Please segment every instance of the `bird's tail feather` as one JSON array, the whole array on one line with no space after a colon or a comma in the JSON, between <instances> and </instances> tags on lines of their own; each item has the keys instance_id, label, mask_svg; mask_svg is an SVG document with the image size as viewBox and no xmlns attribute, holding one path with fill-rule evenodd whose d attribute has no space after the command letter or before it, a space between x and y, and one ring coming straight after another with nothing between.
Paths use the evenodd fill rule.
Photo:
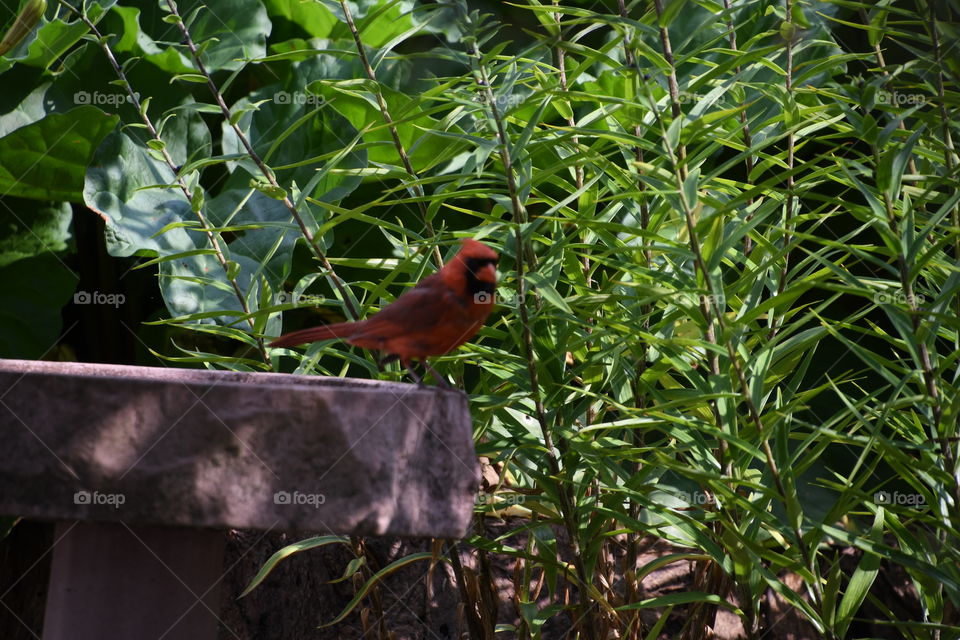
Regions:
<instances>
[{"instance_id":1,"label":"bird's tail feather","mask_svg":"<svg viewBox=\"0 0 960 640\"><path fill-rule=\"evenodd\" d=\"M343 338L347 337L352 334L357 330L357 323L353 322L340 323L309 328L296 331L285 334L277 338L270 343L270 347L289 347L320 340Z\"/></svg>"}]
</instances>

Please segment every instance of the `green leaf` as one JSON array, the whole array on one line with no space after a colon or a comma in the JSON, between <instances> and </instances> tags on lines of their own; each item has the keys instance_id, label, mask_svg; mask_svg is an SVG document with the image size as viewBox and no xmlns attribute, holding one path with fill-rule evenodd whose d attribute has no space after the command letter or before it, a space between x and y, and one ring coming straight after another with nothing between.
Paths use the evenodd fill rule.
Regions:
<instances>
[{"instance_id":1,"label":"green leaf","mask_svg":"<svg viewBox=\"0 0 960 640\"><path fill-rule=\"evenodd\" d=\"M85 204L103 217L106 222L107 250L113 256L128 256L141 251L151 251L163 255L196 248L194 241L183 227L173 227L158 236L157 232L172 224L193 218L190 203L180 190L165 186L174 183L175 177L169 167L150 156L147 148L137 144L124 133L115 133L107 138L98 150L85 180L83 195Z\"/></svg>"},{"instance_id":2,"label":"green leaf","mask_svg":"<svg viewBox=\"0 0 960 640\"><path fill-rule=\"evenodd\" d=\"M201 212L204 208L205 198L203 189L197 185L193 190L191 196L191 210L195 213ZM165 231L170 226L168 225L161 231Z\"/></svg>"},{"instance_id":3,"label":"green leaf","mask_svg":"<svg viewBox=\"0 0 960 640\"><path fill-rule=\"evenodd\" d=\"M902 179L906 166L910 159L914 147L925 129L921 124L917 129L900 148L893 146L885 152L877 168L877 185L885 192L891 201L899 200Z\"/></svg>"},{"instance_id":4,"label":"green leaf","mask_svg":"<svg viewBox=\"0 0 960 640\"><path fill-rule=\"evenodd\" d=\"M0 194L44 200L81 201L85 171L97 147L107 134L114 129L119 119L115 116L106 114L93 106L81 106L62 114L51 114L32 124L19 128L0 139Z\"/></svg>"},{"instance_id":5,"label":"green leaf","mask_svg":"<svg viewBox=\"0 0 960 640\"><path fill-rule=\"evenodd\" d=\"M431 552L421 552L405 556L391 563L371 576L357 592L351 600L337 616L331 621L318 627L323 628L332 626L342 621L353 611L374 585L381 581L386 576L412 563L423 560L432 560L434 556Z\"/></svg>"},{"instance_id":6,"label":"green leaf","mask_svg":"<svg viewBox=\"0 0 960 640\"><path fill-rule=\"evenodd\" d=\"M340 24L336 16L327 8L316 2L303 2L299 0L265 0L264 5L269 15L282 17L297 25L313 38L330 38L335 27Z\"/></svg>"},{"instance_id":7,"label":"green leaf","mask_svg":"<svg viewBox=\"0 0 960 640\"><path fill-rule=\"evenodd\" d=\"M250 182L250 186L270 198L276 200L284 200L287 196L286 192L281 186L276 186L265 180L260 180L252 179Z\"/></svg>"},{"instance_id":8,"label":"green leaf","mask_svg":"<svg viewBox=\"0 0 960 640\"><path fill-rule=\"evenodd\" d=\"M687 591L680 593L673 593L668 595L651 598L617 607L617 610L628 610L652 608L682 604L699 603L706 603L722 607L738 615L743 615L742 611L737 607L716 594L692 591Z\"/></svg>"},{"instance_id":9,"label":"green leaf","mask_svg":"<svg viewBox=\"0 0 960 640\"><path fill-rule=\"evenodd\" d=\"M238 597L243 598L255 589L271 573L282 560L296 553L337 543L349 545L349 539L343 536L328 535L310 538L287 546L274 553L261 568L248 585Z\"/></svg>"},{"instance_id":10,"label":"green leaf","mask_svg":"<svg viewBox=\"0 0 960 640\"><path fill-rule=\"evenodd\" d=\"M226 277L228 280L232 280L236 279L240 272L240 265L237 261L229 260L227 262L227 268Z\"/></svg>"},{"instance_id":11,"label":"green leaf","mask_svg":"<svg viewBox=\"0 0 960 640\"><path fill-rule=\"evenodd\" d=\"M664 9L662 13L658 18L658 22L661 27L671 25L679 14L688 4L688 0L668 0L662 4L664 4Z\"/></svg>"},{"instance_id":12,"label":"green leaf","mask_svg":"<svg viewBox=\"0 0 960 640\"><path fill-rule=\"evenodd\" d=\"M47 202L7 197L0 199L0 267L21 259L49 252L58 252L66 249L72 215L69 203L63 202Z\"/></svg>"},{"instance_id":13,"label":"green leaf","mask_svg":"<svg viewBox=\"0 0 960 640\"><path fill-rule=\"evenodd\" d=\"M837 611L836 627L838 636L843 637L857 612L867 596L879 572L881 561L881 556L865 550L856 570L850 579ZM870 539L876 543L881 543L883 536L884 508L880 506L875 514L873 524L870 531Z\"/></svg>"},{"instance_id":14,"label":"green leaf","mask_svg":"<svg viewBox=\"0 0 960 640\"><path fill-rule=\"evenodd\" d=\"M189 25L192 40L202 49L201 58L207 71L211 73L223 70L236 71L243 67L245 60L262 57L266 52L266 38L272 26L262 3L256 0L204 0L203 7ZM159 20L145 19L141 16L141 28L137 37L138 51L146 60L169 72L176 74L189 74L197 71L185 48L169 43L171 30L179 36L179 30L166 23L164 16L157 16L154 8L141 8L145 15ZM188 16L201 3L191 0L178 3L181 16Z\"/></svg>"},{"instance_id":15,"label":"green leaf","mask_svg":"<svg viewBox=\"0 0 960 640\"><path fill-rule=\"evenodd\" d=\"M55 351L62 327L61 308L70 300L79 278L62 260L51 253L44 253L39 255L18 260L0 267L0 357L36 360L51 356Z\"/></svg>"},{"instance_id":16,"label":"green leaf","mask_svg":"<svg viewBox=\"0 0 960 640\"><path fill-rule=\"evenodd\" d=\"M328 581L328 584L334 584L342 582L354 576L362 567L366 566L366 558L363 557L351 559L341 576L333 580Z\"/></svg>"},{"instance_id":17,"label":"green leaf","mask_svg":"<svg viewBox=\"0 0 960 640\"><path fill-rule=\"evenodd\" d=\"M6 71L14 62L44 69L48 69L63 58L76 44L88 34L88 27L69 13L61 10L60 15L65 15L69 21L59 17L52 20L42 20L39 27L33 31L17 46L0 59L0 73ZM116 0L108 0L102 3L88 2L86 6L88 16L94 24L98 23L106 10L114 4ZM31 5L39 4L34 0L29 0Z\"/></svg>"},{"instance_id":18,"label":"green leaf","mask_svg":"<svg viewBox=\"0 0 960 640\"><path fill-rule=\"evenodd\" d=\"M870 9L869 13L870 19L869 28L867 32L869 45L873 47L879 46L886 31L887 16L889 12L888 8L893 0L877 0Z\"/></svg>"},{"instance_id":19,"label":"green leaf","mask_svg":"<svg viewBox=\"0 0 960 640\"><path fill-rule=\"evenodd\" d=\"M564 312L572 315L573 311L558 291L552 282L543 273L534 271L526 273L525 277L530 284L528 290L532 291L534 290L553 306Z\"/></svg>"},{"instance_id":20,"label":"green leaf","mask_svg":"<svg viewBox=\"0 0 960 640\"><path fill-rule=\"evenodd\" d=\"M180 73L171 77L171 83L182 81L185 82L199 84L207 84L207 77L201 74L195 73Z\"/></svg>"},{"instance_id":21,"label":"green leaf","mask_svg":"<svg viewBox=\"0 0 960 640\"><path fill-rule=\"evenodd\" d=\"M288 231L292 221L290 212L282 202L250 189L226 189L208 203L208 216L210 223L219 226L247 226L246 230L236 234L229 244L230 252L234 257L243 256L258 265L254 273L254 279L263 275L274 289L279 289L289 274L295 244L300 234ZM305 203L300 205L300 212L307 222L315 226L315 219L322 215L311 205Z\"/></svg>"},{"instance_id":22,"label":"green leaf","mask_svg":"<svg viewBox=\"0 0 960 640\"><path fill-rule=\"evenodd\" d=\"M321 80L309 85L308 89L324 99L331 108L348 120L355 129L364 132L363 139L369 143L384 143L370 148L368 152L370 161L401 164L390 130L386 125L374 92L379 91L385 100L401 143L408 154L416 170L436 163L438 157L449 152L450 142L432 134L441 125L436 119L426 114L416 99L383 86L371 86L369 82L362 80L347 80L333 81Z\"/></svg>"},{"instance_id":23,"label":"green leaf","mask_svg":"<svg viewBox=\"0 0 960 640\"><path fill-rule=\"evenodd\" d=\"M245 107L249 104L262 102L257 110L245 112L238 122L239 127L261 157L273 167L280 186L284 188L292 182L302 185L308 184L321 164L318 159L328 154L336 155L344 144L357 134L338 114L320 112L305 100L281 99L298 94L286 91L275 85L252 93L232 106L232 110ZM335 202L352 192L361 182L361 178L329 173L310 195L328 202ZM246 150L232 127L225 123L222 127L224 153L236 155L245 159L227 164L230 172L241 166L247 175L262 181L261 169L252 161L246 158ZM339 169L367 167L367 151L355 149L340 160ZM234 188L242 185L232 182Z\"/></svg>"}]
</instances>

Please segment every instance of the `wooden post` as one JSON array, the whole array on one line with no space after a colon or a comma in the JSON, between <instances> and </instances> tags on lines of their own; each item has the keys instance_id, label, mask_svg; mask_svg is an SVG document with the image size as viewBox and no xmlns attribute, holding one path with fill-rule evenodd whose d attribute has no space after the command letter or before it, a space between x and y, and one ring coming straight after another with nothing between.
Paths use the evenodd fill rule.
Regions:
<instances>
[{"instance_id":1,"label":"wooden post","mask_svg":"<svg viewBox=\"0 0 960 640\"><path fill-rule=\"evenodd\" d=\"M42 640L92 640L132 638L217 640L220 586L223 570L224 535L221 531L168 527L141 526L107 523L62 522L57 524Z\"/></svg>"}]
</instances>

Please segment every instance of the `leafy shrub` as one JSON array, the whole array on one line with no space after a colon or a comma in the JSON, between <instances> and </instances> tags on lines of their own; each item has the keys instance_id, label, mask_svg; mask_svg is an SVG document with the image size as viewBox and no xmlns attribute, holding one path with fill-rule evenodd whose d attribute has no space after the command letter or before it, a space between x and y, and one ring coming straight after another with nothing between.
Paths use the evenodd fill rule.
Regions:
<instances>
[{"instance_id":1,"label":"leafy shrub","mask_svg":"<svg viewBox=\"0 0 960 640\"><path fill-rule=\"evenodd\" d=\"M455 250L453 236L476 235L502 251L499 311L474 342L437 364L470 392L479 452L498 466L499 485L488 487L477 513L497 512L506 502L531 535L520 550L476 531L465 543L482 554L507 554L520 560L516 585L517 635L537 638L546 618L564 614L583 638L656 636L675 607L685 607L687 636L701 638L718 606L736 612L750 637L761 637L761 595L772 589L829 639L856 635L856 618L869 598L903 637L958 637L959 623L958 310L960 306L956 3L831 1L519 3L207 1L149 5L51 3L38 29L0 59L6 93L0 118L0 185L6 212L34 229L0 238L2 271L33 255L65 250L70 203L82 204L105 219L108 251L156 272L171 333L148 345L162 358L191 366L378 376L373 356L341 346L310 347L301 361L264 343L294 325L320 322L303 309L322 307L330 317L362 318L437 266ZM693 558L703 569L697 590L642 601L637 595L642 577L665 562ZM906 570L923 613L908 621L869 594L883 562ZM659 536L691 551L637 567L639 540ZM494 617L479 599L465 609L474 637L493 629ZM842 575L838 545L861 551L855 573ZM541 610L530 585L545 582L554 604ZM638 615L657 607L660 622L649 628ZM800 577L802 590L787 587L787 575Z\"/></svg>"}]
</instances>

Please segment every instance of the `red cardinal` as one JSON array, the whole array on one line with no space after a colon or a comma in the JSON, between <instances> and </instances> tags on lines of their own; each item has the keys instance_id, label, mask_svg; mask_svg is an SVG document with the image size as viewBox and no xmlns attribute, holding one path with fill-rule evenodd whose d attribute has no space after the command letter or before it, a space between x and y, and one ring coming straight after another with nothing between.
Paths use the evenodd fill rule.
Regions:
<instances>
[{"instance_id":1,"label":"red cardinal","mask_svg":"<svg viewBox=\"0 0 960 640\"><path fill-rule=\"evenodd\" d=\"M426 357L446 354L472 338L483 325L493 306L498 254L481 242L468 238L463 240L459 253L438 272L424 279L393 302L366 320L340 323L305 329L283 335L269 344L273 347L289 347L313 341L339 338L362 348L379 350L389 355L380 360L381 364L398 359L417 381L422 381L412 367L412 361L419 361L446 387L445 381L426 362Z\"/></svg>"}]
</instances>

